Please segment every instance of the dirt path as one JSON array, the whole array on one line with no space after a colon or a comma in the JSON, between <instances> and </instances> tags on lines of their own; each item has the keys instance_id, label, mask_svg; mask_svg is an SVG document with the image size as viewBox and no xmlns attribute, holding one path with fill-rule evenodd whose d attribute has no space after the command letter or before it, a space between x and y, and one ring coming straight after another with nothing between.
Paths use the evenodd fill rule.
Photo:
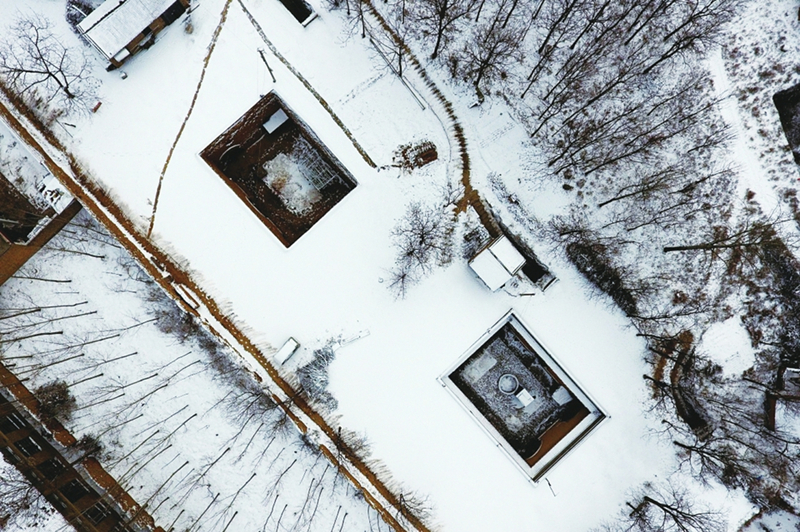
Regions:
<instances>
[{"instance_id":1,"label":"dirt path","mask_svg":"<svg viewBox=\"0 0 800 532\"><path fill-rule=\"evenodd\" d=\"M184 119L168 154L160 175L153 203L152 213L147 234L147 239L151 237L154 227L163 180L169 166L173 154L191 116L204 81L208 65L215 49L217 41L227 19L230 6L233 0L227 0L221 13L219 22L212 36L207 53L204 58L200 78L197 85L188 111ZM320 103L353 144L366 163L372 167L376 167L375 163L336 114L330 106L313 87L277 50L273 43L269 40L261 27L244 4L243 0L237 0L240 6L261 38L270 50Z\"/></svg>"},{"instance_id":2,"label":"dirt path","mask_svg":"<svg viewBox=\"0 0 800 532\"><path fill-rule=\"evenodd\" d=\"M413 74L417 76L430 93L436 103L440 108L438 112L434 111L443 123L445 131L450 139L451 145L456 145L458 153L456 173L460 173L459 178L464 190L463 194L456 204L456 213L465 212L468 207L472 206L477 213L482 223L492 237L499 236L502 232L479 193L473 187L471 183L471 169L468 145L463 126L455 113L452 103L446 98L412 51L390 26L369 0L363 0L368 13L378 24L383 31L393 39L396 45L402 49L407 61L411 64ZM441 113L446 117L442 121Z\"/></svg>"}]
</instances>

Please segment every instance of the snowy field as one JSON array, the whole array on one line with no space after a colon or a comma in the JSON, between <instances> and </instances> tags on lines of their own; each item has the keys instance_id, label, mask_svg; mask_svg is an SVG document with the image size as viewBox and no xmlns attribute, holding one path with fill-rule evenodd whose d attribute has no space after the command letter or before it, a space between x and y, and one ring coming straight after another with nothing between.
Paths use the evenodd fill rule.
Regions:
<instances>
[{"instance_id":1,"label":"snowy field","mask_svg":"<svg viewBox=\"0 0 800 532\"><path fill-rule=\"evenodd\" d=\"M291 420L250 375L234 362L236 355L185 315L108 234L83 211L13 278L0 287L0 316L4 317L0 333L6 339L28 337L25 341L6 343L0 355L32 391L57 379L66 382L77 403L60 419L75 437L94 436L103 446L97 457L106 469L165 530L220 530L230 525L243 530L389 530L381 519L314 444L302 437Z\"/></svg>"},{"instance_id":2,"label":"snowy field","mask_svg":"<svg viewBox=\"0 0 800 532\"><path fill-rule=\"evenodd\" d=\"M340 16L311 0L320 16L304 29L274 0L242 0L271 42L331 106L379 168L391 163L393 151L401 145L428 139L437 145L440 160L415 173L371 168L317 100L271 52L236 0L232 2L193 104L208 46L226 1L202 0L192 15L193 33L184 33L181 20L160 35L157 43L122 67L128 77L104 72L99 60L95 74L102 82L100 111L77 121L65 142L99 182L108 188L143 232L147 230L165 164L153 235L156 242L190 267L197 282L244 326L261 348L269 353L293 336L302 345L300 358L334 338L357 339L340 348L331 366L329 390L338 401L339 424L367 436L374 454L398 481L431 502L435 523L447 531L533 530L586 530L613 516L633 486L668 475L675 467L674 449L656 434L660 423L646 412L649 391L642 380L644 346L621 313L604 300L592 297L584 279L543 245L535 250L560 280L548 293L525 297L489 292L470 271L458 249L450 266L438 269L398 300L386 286L393 259L391 232L411 200L435 204L452 179L449 141L440 118L386 70L367 42L346 33ZM511 308L610 417L537 484L530 483L435 379ZM275 90L351 171L360 185L290 248L284 248L197 154L269 90ZM501 102L493 101L469 110L470 96L449 93L467 130L475 185L489 196L496 175L524 199L527 209L545 220L565 202L563 192L547 188L523 190L520 185L535 157L526 146L527 134ZM223 378L185 393L192 403L169 423L203 412L229 391ZM17 9L36 9L57 21L65 39L83 47L64 25L62 2L8 0L0 5L3 21ZM696 488L724 509L732 531L753 512L740 495ZM184 460L166 452L147 481L150 491L129 486L135 498L145 500ZM233 460L239 453L231 452L228 467L216 469L229 498L249 477ZM340 483L338 499L321 496L320 512L330 524L338 506L359 505ZM223 448L223 430L237 430L212 410L209 419L191 422L214 432L215 452ZM300 507L326 466L322 460L306 474L290 507ZM142 378L157 371L162 379L202 356L198 352L161 372L155 359L143 369ZM189 402L178 396L162 405L164 418ZM217 492L194 490L194 512ZM363 505L351 512L363 528L373 523ZM213 452L188 455L193 467L219 455ZM274 85L257 51L262 48L278 80ZM89 420L78 416L72 426L79 434L88 429ZM186 385L207 377L189 368ZM171 148L191 105L192 112L172 152ZM221 524L234 513L232 509L214 515ZM136 320L117 318L119 329ZM121 446L137 439L120 434ZM240 476L229 482L222 476L229 471ZM269 480L259 474L250 488ZM744 153L759 146L745 140ZM156 327L143 325L132 336ZM749 356L744 349L734 365ZM167 513L172 502L157 508Z\"/></svg>"}]
</instances>

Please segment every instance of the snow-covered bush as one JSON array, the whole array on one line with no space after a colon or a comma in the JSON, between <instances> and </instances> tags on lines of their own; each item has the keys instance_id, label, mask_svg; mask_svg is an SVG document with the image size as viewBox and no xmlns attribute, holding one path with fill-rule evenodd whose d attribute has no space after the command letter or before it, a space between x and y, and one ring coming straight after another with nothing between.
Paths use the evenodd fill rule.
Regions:
<instances>
[{"instance_id":1,"label":"snow-covered bush","mask_svg":"<svg viewBox=\"0 0 800 532\"><path fill-rule=\"evenodd\" d=\"M331 340L322 347L314 351L312 361L301 368L296 373L303 391L311 400L325 407L330 410L335 410L338 404L336 400L333 396L327 389L329 382L328 368L335 358L334 346L336 345L336 341Z\"/></svg>"},{"instance_id":2,"label":"snow-covered bush","mask_svg":"<svg viewBox=\"0 0 800 532\"><path fill-rule=\"evenodd\" d=\"M67 383L62 380L54 380L35 389L34 394L40 402L39 414L42 420L46 422L55 419L64 420L70 418L76 405L76 401L71 392Z\"/></svg>"}]
</instances>

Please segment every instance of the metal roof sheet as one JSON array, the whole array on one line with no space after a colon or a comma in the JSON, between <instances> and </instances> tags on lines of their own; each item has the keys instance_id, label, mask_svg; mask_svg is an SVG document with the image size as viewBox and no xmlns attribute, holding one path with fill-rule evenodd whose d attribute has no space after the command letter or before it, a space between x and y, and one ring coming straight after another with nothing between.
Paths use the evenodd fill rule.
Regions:
<instances>
[{"instance_id":1,"label":"metal roof sheet","mask_svg":"<svg viewBox=\"0 0 800 532\"><path fill-rule=\"evenodd\" d=\"M105 56L110 59L123 49L133 40L148 26L165 12L177 0L106 0L78 25L79 30L90 39Z\"/></svg>"},{"instance_id":2,"label":"metal roof sheet","mask_svg":"<svg viewBox=\"0 0 800 532\"><path fill-rule=\"evenodd\" d=\"M492 253L508 271L510 274L514 274L525 265L525 259L513 245L507 237L501 236L493 243L488 247Z\"/></svg>"},{"instance_id":3,"label":"metal roof sheet","mask_svg":"<svg viewBox=\"0 0 800 532\"><path fill-rule=\"evenodd\" d=\"M471 268L487 286L490 290L494 291L500 288L513 277L493 254L487 248L482 251L468 263Z\"/></svg>"}]
</instances>

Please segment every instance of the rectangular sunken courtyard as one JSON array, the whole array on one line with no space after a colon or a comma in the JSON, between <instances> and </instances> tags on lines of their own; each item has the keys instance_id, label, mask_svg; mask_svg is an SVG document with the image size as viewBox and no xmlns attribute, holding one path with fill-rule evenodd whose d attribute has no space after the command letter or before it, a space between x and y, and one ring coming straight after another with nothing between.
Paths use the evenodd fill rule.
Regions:
<instances>
[{"instance_id":1,"label":"rectangular sunken courtyard","mask_svg":"<svg viewBox=\"0 0 800 532\"><path fill-rule=\"evenodd\" d=\"M560 459L589 433L605 416L598 407L578 386L565 371L510 311L486 333L439 381L448 389L530 478L537 481Z\"/></svg>"},{"instance_id":2,"label":"rectangular sunken courtyard","mask_svg":"<svg viewBox=\"0 0 800 532\"><path fill-rule=\"evenodd\" d=\"M296 114L273 92L264 97L243 116L201 152L201 156L287 248L292 245L356 186L355 179Z\"/></svg>"},{"instance_id":3,"label":"rectangular sunken courtyard","mask_svg":"<svg viewBox=\"0 0 800 532\"><path fill-rule=\"evenodd\" d=\"M0 240L4 239L9 243L26 243L43 218L54 215L55 211L45 204L35 205L20 192L16 188L4 175L0 172Z\"/></svg>"}]
</instances>

